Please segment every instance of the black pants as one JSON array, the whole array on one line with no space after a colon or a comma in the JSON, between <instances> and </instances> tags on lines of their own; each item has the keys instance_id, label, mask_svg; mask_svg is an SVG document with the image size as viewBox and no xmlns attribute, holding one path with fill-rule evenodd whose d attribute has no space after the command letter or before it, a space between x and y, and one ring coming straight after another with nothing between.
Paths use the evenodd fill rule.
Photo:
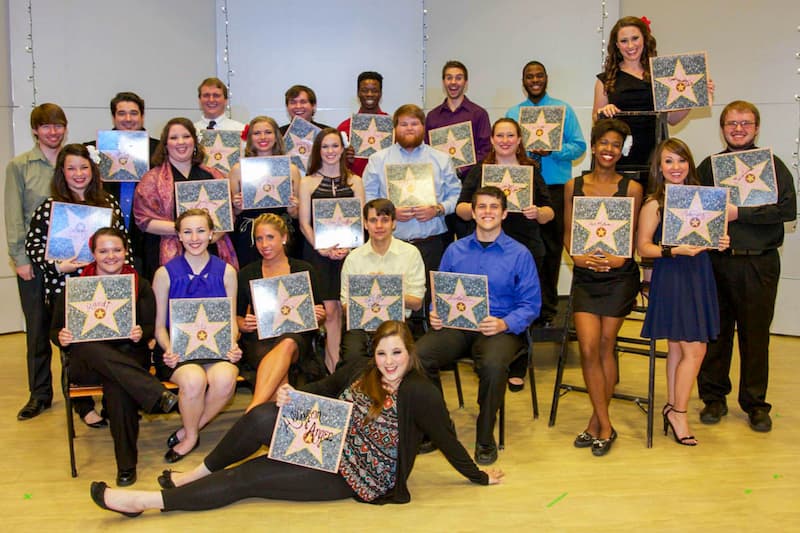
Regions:
<instances>
[{"instance_id":1,"label":"black pants","mask_svg":"<svg viewBox=\"0 0 800 533\"><path fill-rule=\"evenodd\" d=\"M471 357L475 362L475 368L479 378L478 401L480 408L476 431L476 439L479 444L490 445L495 442L493 434L497 413L503 402L510 364L518 357L524 345L523 338L518 335L503 333L487 337L481 333L447 328L429 331L417 343L417 350L423 366L431 380L441 389L439 374L440 369L456 362L461 357Z\"/></svg>"},{"instance_id":2,"label":"black pants","mask_svg":"<svg viewBox=\"0 0 800 533\"><path fill-rule=\"evenodd\" d=\"M371 352L370 348L371 346L372 334L362 329L347 330L343 334L340 349L340 360L337 366L342 366L355 360L362 358L368 358Z\"/></svg>"},{"instance_id":3,"label":"black pants","mask_svg":"<svg viewBox=\"0 0 800 533\"><path fill-rule=\"evenodd\" d=\"M546 224L540 226L540 230L545 249L545 256L541 262L537 262L541 286L542 304L542 310L540 316L545 320L550 321L556 316L558 300L558 282L561 264L563 246L564 230L564 185L548 185L548 189L555 216L553 220Z\"/></svg>"},{"instance_id":4,"label":"black pants","mask_svg":"<svg viewBox=\"0 0 800 533\"><path fill-rule=\"evenodd\" d=\"M49 339L49 333L51 316L48 308L45 304L43 274L34 266L34 276L32 280L26 281L17 276L18 287L24 316L26 324L26 341L27 363L30 398L48 402L52 401L53 394L51 368L52 349Z\"/></svg>"},{"instance_id":5,"label":"black pants","mask_svg":"<svg viewBox=\"0 0 800 533\"><path fill-rule=\"evenodd\" d=\"M749 412L755 408L772 408L765 400L768 384L770 327L774 313L774 307L780 273L780 258L777 250L770 250L761 255L753 256L733 256L716 253L710 254L716 282L720 312L720 335L717 341L709 343L707 354L702 364L698 378L699 395L704 402L725 401L725 396L731 392L732 386L729 376L733 347L734 329L738 331L738 344L740 356L739 404L744 411Z\"/></svg>"},{"instance_id":6,"label":"black pants","mask_svg":"<svg viewBox=\"0 0 800 533\"><path fill-rule=\"evenodd\" d=\"M225 468L248 457L264 445L269 445L279 410L274 403L266 403L256 407L239 419L204 461L207 468L214 473L204 478L180 487L162 491L165 511L180 510L203 510L217 508L251 497L297 501L325 501L351 498L355 493L340 475L271 460L264 454L232 468Z\"/></svg>"},{"instance_id":7,"label":"black pants","mask_svg":"<svg viewBox=\"0 0 800 533\"><path fill-rule=\"evenodd\" d=\"M130 352L122 351L112 343L100 342L75 343L70 350L70 377L73 382L85 384L98 383L103 384L104 403L108 413L110 429L114 444L117 466L120 470L134 468L137 464L137 442L139 430L138 411L140 407L148 412L154 409L165 389L157 378L149 373L150 359L149 350L145 349Z\"/></svg>"}]
</instances>

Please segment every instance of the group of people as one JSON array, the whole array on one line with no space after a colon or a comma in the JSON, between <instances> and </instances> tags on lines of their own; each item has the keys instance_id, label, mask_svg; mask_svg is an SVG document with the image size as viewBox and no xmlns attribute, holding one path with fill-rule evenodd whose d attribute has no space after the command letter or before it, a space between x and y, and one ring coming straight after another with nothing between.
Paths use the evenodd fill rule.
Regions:
<instances>
[{"instance_id":1,"label":"group of people","mask_svg":"<svg viewBox=\"0 0 800 533\"><path fill-rule=\"evenodd\" d=\"M475 467L496 462L495 423L506 390L521 391L527 362L525 331L533 325L550 326L557 311L557 285L563 247L570 242L573 200L576 196L633 197L638 255L655 261L642 336L668 339L667 402L663 409L664 426L681 445L696 445L686 413L695 378L704 404L701 421L715 424L725 415L734 328L738 329L742 368L738 398L755 431L770 431L771 421L766 400L769 332L779 275L783 222L795 219L795 193L790 171L775 157L778 203L756 207L727 206L729 228L718 249L660 246L665 184L714 184L708 157L696 168L689 146L677 139L659 140L663 120L675 125L688 113L613 118L621 111L653 110L648 60L656 54L656 42L645 21L625 16L610 31L607 63L596 84L590 172L573 179L573 163L587 148L573 108L547 94L548 74L542 62L530 61L521 74L527 98L491 125L487 111L467 98L468 70L460 61L448 61L441 71L446 100L426 114L415 104L402 105L393 113L394 143L363 160L347 144L350 118L334 128L315 122L316 94L301 84L286 91L286 113L318 125L305 177L291 165L292 194L288 208L243 210L240 163L227 176L205 165L198 130L215 129L242 131L243 157L285 155L284 127L268 116L256 116L246 126L226 116L227 88L217 77L203 80L197 90L202 119L172 118L157 139L151 139L151 168L138 183L102 183L94 152L82 144L64 144L68 119L57 104L41 104L30 115L35 147L8 163L5 200L9 253L15 265L26 324L30 398L17 417L23 421L37 416L52 403L49 338L69 354L74 378L103 383L105 408L99 414L90 400L76 402L76 411L91 428L110 424L115 446L118 487L136 482L137 410L169 412L179 405L182 425L167 438L166 462L178 462L199 445L199 433L233 397L241 359L256 370L253 397L244 415L200 465L187 473L166 472L159 479L163 492L119 491L94 482L90 494L98 505L133 517L146 509L209 509L251 496L317 501L350 497L372 502L408 502L406 482L421 442L439 448L462 475L481 485L500 482L502 471ZM313 332L259 340L249 281L309 271L316 319L326 330L323 361L302 389L351 401L355 408L337 475L277 463L262 456L228 469L268 442L279 406L288 402L290 368L314 360ZM618 436L608 414L617 377L613 343L641 288L639 267L633 259L593 253L573 257L573 312L592 415L573 445L605 456ZM127 340L75 343L64 322L64 287L67 276L135 274L137 321ZM184 361L171 349L169 299L229 296L234 306L233 340L222 359ZM419 315L431 327L415 341L404 322L387 321L374 332L344 328L348 275L402 273L406 316ZM432 270L487 275L490 314L472 331L447 328L431 305L427 278ZM92 263L45 259L50 206L54 201L112 208L112 224L91 237ZM456 438L441 393L438 372L464 356L475 359L479 405L473 461ZM313 199L351 197L361 200L367 243L355 249L315 247ZM193 208L176 217L174 182L229 178L236 221L232 234L216 231L209 212ZM387 197L386 164L425 163L433 167L435 204L397 207ZM562 150L526 152L518 119L522 106L565 105ZM529 165L533 175L533 203L519 212L509 213L506 194L498 188L481 186L482 164ZM478 165L455 168L451 158L425 143L427 130L467 121L471 122ZM757 107L737 100L725 106L719 121L729 152L752 149L761 124ZM114 130L144 130L144 100L126 91L110 101ZM358 76L359 113L381 114L382 75L369 71ZM178 396L166 390L158 379L169 379L179 386ZM159 376L147 372L152 362Z\"/></svg>"}]
</instances>

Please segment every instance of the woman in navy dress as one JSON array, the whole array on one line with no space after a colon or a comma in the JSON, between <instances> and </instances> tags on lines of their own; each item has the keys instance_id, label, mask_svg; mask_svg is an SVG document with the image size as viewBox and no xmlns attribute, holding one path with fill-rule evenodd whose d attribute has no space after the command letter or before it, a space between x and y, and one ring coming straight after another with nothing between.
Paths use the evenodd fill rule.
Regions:
<instances>
[{"instance_id":1,"label":"woman in navy dress","mask_svg":"<svg viewBox=\"0 0 800 533\"><path fill-rule=\"evenodd\" d=\"M664 208L665 184L682 185L699 185L693 158L688 146L678 139L672 138L660 144L655 151L650 176L655 190L647 199L640 214L637 242L638 253L644 258L656 258L651 284L649 304L642 332L643 338L668 339L667 370L668 400L662 411L665 434L670 427L678 444L693 446L698 442L689 430L687 412L689 397L706 351L707 343L718 336L720 327L717 293L710 259L704 247L685 245L670 247L660 245L660 239ZM719 250L729 247L729 238L726 234L720 241ZM729 220L735 219L737 210L729 205L728 212Z\"/></svg>"}]
</instances>

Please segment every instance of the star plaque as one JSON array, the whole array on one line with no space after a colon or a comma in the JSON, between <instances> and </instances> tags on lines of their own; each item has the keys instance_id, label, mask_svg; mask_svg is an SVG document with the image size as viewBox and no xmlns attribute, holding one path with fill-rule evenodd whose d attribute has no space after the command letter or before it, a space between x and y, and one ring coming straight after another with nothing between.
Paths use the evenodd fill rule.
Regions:
<instances>
[{"instance_id":1,"label":"star plaque","mask_svg":"<svg viewBox=\"0 0 800 533\"><path fill-rule=\"evenodd\" d=\"M662 245L692 245L713 248L718 247L720 238L727 233L727 217L726 206L728 199L728 189L723 187L711 187L667 184L666 188L664 209L665 213L662 228Z\"/></svg>"},{"instance_id":2,"label":"star plaque","mask_svg":"<svg viewBox=\"0 0 800 533\"><path fill-rule=\"evenodd\" d=\"M488 276L457 273L431 271L432 303L437 314L442 321L444 327L469 330L477 330L480 322L489 315L488 284Z\"/></svg>"},{"instance_id":3,"label":"star plaque","mask_svg":"<svg viewBox=\"0 0 800 533\"><path fill-rule=\"evenodd\" d=\"M708 88L708 77L706 52L692 53L668 56L659 56L650 58L652 86L655 111L670 111L710 106L710 96Z\"/></svg>"},{"instance_id":4,"label":"star plaque","mask_svg":"<svg viewBox=\"0 0 800 533\"><path fill-rule=\"evenodd\" d=\"M333 247L344 248L354 248L364 243L361 199L356 198L333 198L331 199L312 199L312 212L315 242L315 249L324 249Z\"/></svg>"},{"instance_id":5,"label":"star plaque","mask_svg":"<svg viewBox=\"0 0 800 533\"><path fill-rule=\"evenodd\" d=\"M306 173L307 165L311 152L315 136L322 130L302 117L295 116L284 135L287 150L286 155L290 156L292 161L298 168L303 175Z\"/></svg>"},{"instance_id":6,"label":"star plaque","mask_svg":"<svg viewBox=\"0 0 800 533\"><path fill-rule=\"evenodd\" d=\"M290 198L292 194L291 169L290 158L286 156L266 156L262 157L245 157L240 162L243 210L254 209L288 207L290 203Z\"/></svg>"},{"instance_id":7,"label":"star plaque","mask_svg":"<svg viewBox=\"0 0 800 533\"><path fill-rule=\"evenodd\" d=\"M573 200L572 227L571 232L570 255L590 255L598 252L623 257L632 257L634 199L629 197L595 197L575 196Z\"/></svg>"},{"instance_id":8,"label":"star plaque","mask_svg":"<svg viewBox=\"0 0 800 533\"><path fill-rule=\"evenodd\" d=\"M181 181L175 182L175 202L178 215L191 208L198 208L207 210L214 221L214 231L229 232L233 230L233 217L229 179L213 179L211 180Z\"/></svg>"},{"instance_id":9,"label":"star plaque","mask_svg":"<svg viewBox=\"0 0 800 533\"><path fill-rule=\"evenodd\" d=\"M542 150L549 151L560 151L562 146L565 115L565 106L522 106L520 110L518 121L522 130L523 141L526 151Z\"/></svg>"},{"instance_id":10,"label":"star plaque","mask_svg":"<svg viewBox=\"0 0 800 533\"><path fill-rule=\"evenodd\" d=\"M215 168L227 176L233 166L240 160L241 148L241 133L233 130L200 130L199 137L200 144L204 147L206 154L204 164L209 167Z\"/></svg>"},{"instance_id":11,"label":"star plaque","mask_svg":"<svg viewBox=\"0 0 800 533\"><path fill-rule=\"evenodd\" d=\"M733 152L711 156L712 171L715 185L728 188L730 192L731 203L737 206L756 206L773 204L777 203L778 197L776 177L773 155L771 149L756 149Z\"/></svg>"},{"instance_id":12,"label":"star plaque","mask_svg":"<svg viewBox=\"0 0 800 533\"><path fill-rule=\"evenodd\" d=\"M293 390L289 394L289 402L280 408L269 445L269 458L305 467L334 473L338 472L343 446L348 433L352 410L352 406L350 402Z\"/></svg>"},{"instance_id":13,"label":"star plaque","mask_svg":"<svg viewBox=\"0 0 800 533\"><path fill-rule=\"evenodd\" d=\"M112 209L85 205L59 202L52 202L49 222L45 256L46 260L62 261L74 258L78 261L88 263L94 260L88 243L89 239L99 228L112 226Z\"/></svg>"},{"instance_id":14,"label":"star plaque","mask_svg":"<svg viewBox=\"0 0 800 533\"><path fill-rule=\"evenodd\" d=\"M77 277L68 277L66 281L65 299L66 303L65 326L73 335L73 342L127 339L135 323L134 286L134 278L132 274Z\"/></svg>"},{"instance_id":15,"label":"star plaque","mask_svg":"<svg viewBox=\"0 0 800 533\"><path fill-rule=\"evenodd\" d=\"M348 294L347 311L347 329L362 329L368 331L374 331L385 321L390 320L405 321L405 312L403 294L403 275L375 274L368 275L349 275L346 281Z\"/></svg>"},{"instance_id":16,"label":"star plaque","mask_svg":"<svg viewBox=\"0 0 800 533\"><path fill-rule=\"evenodd\" d=\"M214 359L226 359L227 353L234 345L234 340L232 336L232 298L191 298L169 299L170 336L173 353L180 355L180 361Z\"/></svg>"},{"instance_id":17,"label":"star plaque","mask_svg":"<svg viewBox=\"0 0 800 533\"><path fill-rule=\"evenodd\" d=\"M495 186L502 190L506 196L509 212L520 212L525 208L531 206L533 202L533 167L529 165L488 165L482 165L482 186Z\"/></svg>"},{"instance_id":18,"label":"star plaque","mask_svg":"<svg viewBox=\"0 0 800 533\"><path fill-rule=\"evenodd\" d=\"M433 173L433 167L431 163L418 163L414 164L385 164L386 186L388 198L397 207L406 207L436 205L437 201Z\"/></svg>"},{"instance_id":19,"label":"star plaque","mask_svg":"<svg viewBox=\"0 0 800 533\"><path fill-rule=\"evenodd\" d=\"M253 312L257 319L258 338L263 339L276 337L285 333L295 333L317 329L318 325L314 311L314 302L309 273L305 271L278 277L264 278L250 281L251 296L253 304Z\"/></svg>"},{"instance_id":20,"label":"star plaque","mask_svg":"<svg viewBox=\"0 0 800 533\"><path fill-rule=\"evenodd\" d=\"M101 155L99 166L102 180L115 182L132 181L139 181L144 174L149 170L149 139L146 131L103 130L98 132L96 146Z\"/></svg>"},{"instance_id":21,"label":"star plaque","mask_svg":"<svg viewBox=\"0 0 800 533\"><path fill-rule=\"evenodd\" d=\"M440 151L452 158L454 167L459 168L476 164L476 155L472 125L471 121L467 121L435 129L431 129L428 133L431 147Z\"/></svg>"},{"instance_id":22,"label":"star plaque","mask_svg":"<svg viewBox=\"0 0 800 533\"><path fill-rule=\"evenodd\" d=\"M394 129L392 117L387 115L363 114L354 114L351 119L350 134L350 143L354 150L354 157L359 158L366 159L375 152L390 147L393 142L393 133Z\"/></svg>"}]
</instances>

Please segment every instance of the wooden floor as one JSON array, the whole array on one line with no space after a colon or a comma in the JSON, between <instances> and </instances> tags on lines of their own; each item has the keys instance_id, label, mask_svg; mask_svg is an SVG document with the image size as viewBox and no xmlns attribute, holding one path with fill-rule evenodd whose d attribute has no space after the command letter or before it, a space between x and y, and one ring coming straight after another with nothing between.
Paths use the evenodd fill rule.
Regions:
<instances>
[{"instance_id":1,"label":"wooden floor","mask_svg":"<svg viewBox=\"0 0 800 533\"><path fill-rule=\"evenodd\" d=\"M529 390L507 396L507 445L496 464L506 472L506 481L500 486L485 487L469 484L437 453L419 457L409 483L412 503L379 507L348 501L329 503L295 503L249 500L223 509L199 513L149 513L134 520L97 509L87 491L91 480L115 480L112 443L107 430L92 430L76 421L79 478L70 478L63 401L58 391L52 408L34 420L18 422L15 415L27 398L22 334L0 336L0 355L5 370L0 376L0 428L3 450L0 460L0 509L3 531L154 531L234 531L484 531L516 529L520 531L800 531L800 450L800 419L796 412L798 338L773 337L769 399L773 404L774 430L764 435L749 430L746 417L732 399L730 414L717 426L705 426L696 421L702 403L695 397L690 406L693 428L701 444L694 448L679 446L657 431L652 449L645 448L645 416L633 403L613 402L612 420L620 436L609 455L600 459L572 446L573 437L583 429L590 412L587 396L573 391L562 398L555 427L547 427L555 372L555 350L552 344L537 345L534 358L542 417L532 420ZM180 424L176 415L143 418L139 443L139 489L157 489L156 476L163 470L164 439ZM445 377L446 395L461 441L471 450L474 438L476 378L465 366L462 371L467 407L458 409L451 375ZM202 444L183 464L196 464L242 412L250 393L240 390L231 407L202 433ZM642 394L646 391L646 358L622 356L620 391ZM574 383L582 382L574 349L564 380ZM663 361L658 361L657 407L664 403ZM625 331L635 334L641 324L630 320ZM54 375L58 376L58 362L53 362Z\"/></svg>"}]
</instances>

